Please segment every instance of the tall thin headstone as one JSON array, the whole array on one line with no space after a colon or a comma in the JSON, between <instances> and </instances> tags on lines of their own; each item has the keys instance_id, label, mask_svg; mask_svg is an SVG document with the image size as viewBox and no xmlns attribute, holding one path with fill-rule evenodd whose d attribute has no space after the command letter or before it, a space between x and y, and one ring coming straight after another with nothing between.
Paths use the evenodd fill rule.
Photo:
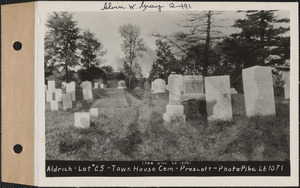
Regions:
<instances>
[{"instance_id":1,"label":"tall thin headstone","mask_svg":"<svg viewBox=\"0 0 300 188\"><path fill-rule=\"evenodd\" d=\"M93 99L92 86L91 82L89 81L84 81L82 84L83 95L83 99L86 100L88 100Z\"/></svg>"},{"instance_id":2,"label":"tall thin headstone","mask_svg":"<svg viewBox=\"0 0 300 188\"><path fill-rule=\"evenodd\" d=\"M46 101L49 102L53 101L53 91L49 90L47 90L46 93Z\"/></svg>"},{"instance_id":3,"label":"tall thin headstone","mask_svg":"<svg viewBox=\"0 0 300 188\"><path fill-rule=\"evenodd\" d=\"M70 82L72 83L67 83L66 86L66 93L69 93L71 95L72 99L72 101L76 101L76 87L75 82Z\"/></svg>"},{"instance_id":4,"label":"tall thin headstone","mask_svg":"<svg viewBox=\"0 0 300 188\"><path fill-rule=\"evenodd\" d=\"M67 93L69 94L62 94L63 106L63 110L72 109L73 108L72 105L72 101L71 94Z\"/></svg>"},{"instance_id":5,"label":"tall thin headstone","mask_svg":"<svg viewBox=\"0 0 300 188\"><path fill-rule=\"evenodd\" d=\"M59 102L63 101L62 100L62 89L56 89L55 92L55 100Z\"/></svg>"},{"instance_id":6,"label":"tall thin headstone","mask_svg":"<svg viewBox=\"0 0 300 188\"><path fill-rule=\"evenodd\" d=\"M212 76L210 77L205 77L205 82L206 100L207 116L208 120L228 120L232 119L232 113L231 98L230 85L230 81L229 76Z\"/></svg>"},{"instance_id":7,"label":"tall thin headstone","mask_svg":"<svg viewBox=\"0 0 300 188\"><path fill-rule=\"evenodd\" d=\"M55 87L55 81L53 80L48 80L48 91L52 91L52 93L54 93L56 88Z\"/></svg>"},{"instance_id":8,"label":"tall thin headstone","mask_svg":"<svg viewBox=\"0 0 300 188\"><path fill-rule=\"evenodd\" d=\"M165 122L178 121L186 122L186 117L184 114L184 107L181 103L181 95L183 84L183 82L182 75L171 74L168 78L169 96L169 103L166 107L166 113L162 115Z\"/></svg>"},{"instance_id":9,"label":"tall thin headstone","mask_svg":"<svg viewBox=\"0 0 300 188\"><path fill-rule=\"evenodd\" d=\"M247 116L264 115L275 115L276 111L275 110L275 103L273 87L273 83L271 69L270 67L259 66L255 66L242 70L243 83L245 102L246 112Z\"/></svg>"}]
</instances>

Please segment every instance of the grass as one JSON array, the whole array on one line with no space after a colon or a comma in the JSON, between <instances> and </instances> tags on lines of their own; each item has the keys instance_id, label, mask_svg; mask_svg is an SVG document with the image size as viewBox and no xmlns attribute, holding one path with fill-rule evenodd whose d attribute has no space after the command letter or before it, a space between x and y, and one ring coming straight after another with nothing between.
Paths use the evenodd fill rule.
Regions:
<instances>
[{"instance_id":1,"label":"grass","mask_svg":"<svg viewBox=\"0 0 300 188\"><path fill-rule=\"evenodd\" d=\"M242 94L232 95L233 121L219 121L207 122L205 101L192 101L183 103L187 120L186 124L179 123L164 123L162 117L165 112L168 101L168 93L155 95L143 90L121 90L113 89L109 90L94 89L94 100L83 101L79 87L77 90L77 101L73 103L74 109L66 111L61 110L52 112L48 109L50 104L46 104L46 160L93 160L100 161L141 160L167 161L171 160L204 161L250 161L289 160L289 104L280 103L281 98L276 98L276 117L270 116L260 116L249 118L245 116L244 98ZM79 129L74 127L74 111L89 111L89 107L99 107L99 118L92 118L90 129Z\"/></svg>"}]
</instances>

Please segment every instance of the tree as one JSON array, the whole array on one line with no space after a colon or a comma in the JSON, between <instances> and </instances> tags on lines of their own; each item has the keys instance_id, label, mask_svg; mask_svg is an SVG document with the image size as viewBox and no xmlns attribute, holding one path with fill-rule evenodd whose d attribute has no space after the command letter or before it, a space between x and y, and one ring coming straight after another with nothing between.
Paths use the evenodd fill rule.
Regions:
<instances>
[{"instance_id":1,"label":"tree","mask_svg":"<svg viewBox=\"0 0 300 188\"><path fill-rule=\"evenodd\" d=\"M207 11L199 13L192 13L188 14L188 18L183 27L190 30L187 32L181 32L174 34L178 42L181 43L181 48L184 49L185 56L189 56L190 60L192 58L195 64L195 68L204 76L208 75L209 66L212 66L211 53L213 45L213 41L217 41L225 37L220 30L221 25L218 25L224 20L218 19L214 16L220 14L220 12L212 11Z\"/></svg>"},{"instance_id":2,"label":"tree","mask_svg":"<svg viewBox=\"0 0 300 188\"><path fill-rule=\"evenodd\" d=\"M123 74L126 81L127 81L129 89L130 88L134 88L139 80L143 77L142 74L142 70L139 63L135 62L135 64L134 62L131 68L130 64L125 61L124 60L123 68L119 70L123 73ZM131 85L129 85L129 78L131 81Z\"/></svg>"},{"instance_id":3,"label":"tree","mask_svg":"<svg viewBox=\"0 0 300 188\"><path fill-rule=\"evenodd\" d=\"M168 76L172 73L170 72L175 72L179 74L183 72L182 66L179 62L175 57L171 50L171 46L165 41L161 39L157 39L156 42L157 50L156 48L156 53L157 59L153 62L149 76L150 81L156 79L154 78L159 78L163 79L167 81Z\"/></svg>"},{"instance_id":4,"label":"tree","mask_svg":"<svg viewBox=\"0 0 300 188\"><path fill-rule=\"evenodd\" d=\"M99 66L102 61L102 58L103 56L106 52L101 49L103 49L103 45L102 44L95 36L95 35L88 30L85 30L80 38L79 43L79 48L81 51L81 56L80 60L83 66L87 68L94 66Z\"/></svg>"},{"instance_id":5,"label":"tree","mask_svg":"<svg viewBox=\"0 0 300 188\"><path fill-rule=\"evenodd\" d=\"M233 35L233 37L239 39L243 43L245 48L251 57L248 61L245 62L245 68L255 65L263 65L266 63L266 59L271 55L279 55L282 64L286 60L280 56L289 57L289 43L286 41L289 41L289 37L283 37L283 34L289 30L289 27L275 27L276 24L289 23L289 19L277 19L274 13L277 11L273 10L261 10L259 11L246 11L246 19L240 19L235 21L234 27L238 27L242 30L241 32ZM282 49L282 44L285 44Z\"/></svg>"},{"instance_id":6,"label":"tree","mask_svg":"<svg viewBox=\"0 0 300 188\"><path fill-rule=\"evenodd\" d=\"M114 70L112 66L108 65L105 65L100 68L103 69L106 73L110 73L114 72Z\"/></svg>"},{"instance_id":7,"label":"tree","mask_svg":"<svg viewBox=\"0 0 300 188\"><path fill-rule=\"evenodd\" d=\"M129 67L128 80L129 87L131 87L132 67L134 61L138 56L142 56L142 52L146 50L145 46L144 41L140 36L141 36L141 30L139 26L129 23L120 27L119 28L119 32L121 36L123 39L123 43L121 44L121 48L124 53L126 57L127 62L129 63Z\"/></svg>"},{"instance_id":8,"label":"tree","mask_svg":"<svg viewBox=\"0 0 300 188\"><path fill-rule=\"evenodd\" d=\"M47 30L45 37L45 70L48 68L53 69L57 69L64 68L66 72L66 81L69 82L69 67L73 67L78 64L78 56L76 55L77 45L77 41L79 37L79 29L77 25L77 22L73 19L73 15L67 12L55 12L51 14L46 22Z\"/></svg>"}]
</instances>

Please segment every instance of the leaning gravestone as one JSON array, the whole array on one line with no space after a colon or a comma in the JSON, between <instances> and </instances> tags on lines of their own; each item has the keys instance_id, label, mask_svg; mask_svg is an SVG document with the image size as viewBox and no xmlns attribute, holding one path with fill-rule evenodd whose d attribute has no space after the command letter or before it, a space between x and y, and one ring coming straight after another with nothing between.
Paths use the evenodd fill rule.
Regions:
<instances>
[{"instance_id":1,"label":"leaning gravestone","mask_svg":"<svg viewBox=\"0 0 300 188\"><path fill-rule=\"evenodd\" d=\"M90 126L90 113L88 112L76 112L75 111L74 116L75 127L80 128L89 128Z\"/></svg>"},{"instance_id":2,"label":"leaning gravestone","mask_svg":"<svg viewBox=\"0 0 300 188\"><path fill-rule=\"evenodd\" d=\"M83 95L83 99L85 100L89 100L93 99L92 86L91 82L89 81L84 81L82 84Z\"/></svg>"},{"instance_id":3,"label":"leaning gravestone","mask_svg":"<svg viewBox=\"0 0 300 188\"><path fill-rule=\"evenodd\" d=\"M98 117L99 114L98 109L99 108L90 108L90 115L94 117Z\"/></svg>"},{"instance_id":4,"label":"leaning gravestone","mask_svg":"<svg viewBox=\"0 0 300 188\"><path fill-rule=\"evenodd\" d=\"M182 75L178 75L172 74L168 77L169 95L169 103L166 107L166 113L162 115L165 122L178 121L186 122L186 117L184 114L184 107L181 103L181 95L183 84L183 82Z\"/></svg>"},{"instance_id":5,"label":"leaning gravestone","mask_svg":"<svg viewBox=\"0 0 300 188\"><path fill-rule=\"evenodd\" d=\"M271 69L270 67L259 66L255 66L242 70L243 83L244 93L246 112L247 116L264 115L275 115L276 111L275 110L275 104L273 87L273 83Z\"/></svg>"},{"instance_id":6,"label":"leaning gravestone","mask_svg":"<svg viewBox=\"0 0 300 188\"><path fill-rule=\"evenodd\" d=\"M51 108L51 112L52 111L58 110L58 101L51 101L50 104Z\"/></svg>"},{"instance_id":7,"label":"leaning gravestone","mask_svg":"<svg viewBox=\"0 0 300 188\"><path fill-rule=\"evenodd\" d=\"M229 76L212 76L210 77L205 77L206 102L207 116L208 120L228 120L232 119L232 111L231 100L230 83Z\"/></svg>"},{"instance_id":8,"label":"leaning gravestone","mask_svg":"<svg viewBox=\"0 0 300 188\"><path fill-rule=\"evenodd\" d=\"M75 82L70 82L72 83L67 83L66 86L66 93L69 93L71 95L72 99L72 101L76 101L76 89Z\"/></svg>"},{"instance_id":9,"label":"leaning gravestone","mask_svg":"<svg viewBox=\"0 0 300 188\"><path fill-rule=\"evenodd\" d=\"M55 87L55 81L51 80L49 80L48 83L48 91L56 92L55 91L56 88Z\"/></svg>"},{"instance_id":10,"label":"leaning gravestone","mask_svg":"<svg viewBox=\"0 0 300 188\"><path fill-rule=\"evenodd\" d=\"M71 94L67 93L69 94L62 94L63 108L63 110L70 109L74 108L72 106L72 101Z\"/></svg>"},{"instance_id":11,"label":"leaning gravestone","mask_svg":"<svg viewBox=\"0 0 300 188\"><path fill-rule=\"evenodd\" d=\"M55 92L55 100L59 102L63 101L62 100L62 89L56 89Z\"/></svg>"},{"instance_id":12,"label":"leaning gravestone","mask_svg":"<svg viewBox=\"0 0 300 188\"><path fill-rule=\"evenodd\" d=\"M284 83L284 97L285 99L289 99L290 97L290 72L288 71L284 71L283 73L282 71L282 76Z\"/></svg>"},{"instance_id":13,"label":"leaning gravestone","mask_svg":"<svg viewBox=\"0 0 300 188\"><path fill-rule=\"evenodd\" d=\"M155 87L154 88L153 94L154 93L166 93L166 85L164 80L162 79L155 79L154 82L153 81Z\"/></svg>"},{"instance_id":14,"label":"leaning gravestone","mask_svg":"<svg viewBox=\"0 0 300 188\"><path fill-rule=\"evenodd\" d=\"M126 86L126 82L124 80L120 80L118 83L118 89L123 89L128 88Z\"/></svg>"},{"instance_id":15,"label":"leaning gravestone","mask_svg":"<svg viewBox=\"0 0 300 188\"><path fill-rule=\"evenodd\" d=\"M183 92L182 99L183 101L194 100L205 100L205 95L203 89L203 77L200 75L186 75L184 76L183 77Z\"/></svg>"}]
</instances>

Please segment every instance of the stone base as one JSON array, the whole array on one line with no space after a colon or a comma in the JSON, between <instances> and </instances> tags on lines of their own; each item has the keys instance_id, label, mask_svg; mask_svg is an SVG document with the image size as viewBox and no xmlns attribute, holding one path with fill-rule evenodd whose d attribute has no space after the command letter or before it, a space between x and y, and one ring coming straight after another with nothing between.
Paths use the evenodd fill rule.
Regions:
<instances>
[{"instance_id":1,"label":"stone base","mask_svg":"<svg viewBox=\"0 0 300 188\"><path fill-rule=\"evenodd\" d=\"M179 114L170 114L166 113L164 114L163 115L163 120L168 123L171 122L181 122L185 123L186 121L186 115L182 114L181 115Z\"/></svg>"},{"instance_id":2,"label":"stone base","mask_svg":"<svg viewBox=\"0 0 300 188\"><path fill-rule=\"evenodd\" d=\"M166 106L166 113L171 114L180 114L178 115L184 114L184 106L182 105L170 105L170 104Z\"/></svg>"},{"instance_id":3,"label":"stone base","mask_svg":"<svg viewBox=\"0 0 300 188\"><path fill-rule=\"evenodd\" d=\"M159 93L166 93L166 91L160 90L154 90L153 92L154 94Z\"/></svg>"}]
</instances>

